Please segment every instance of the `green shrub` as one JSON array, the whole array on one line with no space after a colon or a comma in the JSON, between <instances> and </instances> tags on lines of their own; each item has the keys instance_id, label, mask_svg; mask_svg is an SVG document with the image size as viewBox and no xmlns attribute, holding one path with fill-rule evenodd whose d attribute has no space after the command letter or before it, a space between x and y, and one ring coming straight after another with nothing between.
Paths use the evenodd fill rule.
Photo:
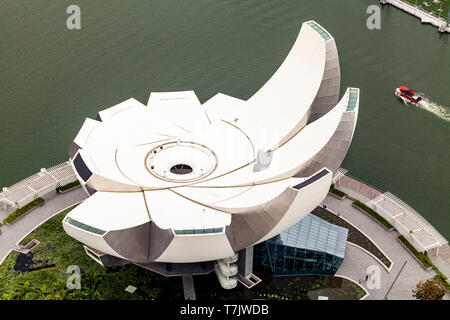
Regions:
<instances>
[{"instance_id":1,"label":"green shrub","mask_svg":"<svg viewBox=\"0 0 450 320\"><path fill-rule=\"evenodd\" d=\"M331 184L329 191L329 192L334 194L342 198L343 197L348 195L344 192L340 190L335 188L334 184Z\"/></svg>"},{"instance_id":2,"label":"green shrub","mask_svg":"<svg viewBox=\"0 0 450 320\"><path fill-rule=\"evenodd\" d=\"M13 212L9 215L2 221L5 223L11 223L19 217L36 206L45 201L41 198L37 198L29 203Z\"/></svg>"},{"instance_id":3,"label":"green shrub","mask_svg":"<svg viewBox=\"0 0 450 320\"><path fill-rule=\"evenodd\" d=\"M447 280L449 279L436 268L438 267L434 267L437 273L438 274L433 277L440 282L444 286L446 290L450 290L450 284Z\"/></svg>"},{"instance_id":4,"label":"green shrub","mask_svg":"<svg viewBox=\"0 0 450 320\"><path fill-rule=\"evenodd\" d=\"M56 188L56 191L65 191L70 189L80 184L81 183L77 180L75 181L74 181L65 185L61 186Z\"/></svg>"},{"instance_id":5,"label":"green shrub","mask_svg":"<svg viewBox=\"0 0 450 320\"><path fill-rule=\"evenodd\" d=\"M417 257L426 268L433 267L435 267L434 266L430 259L427 255L425 251L425 253L417 251L407 240L404 236L401 235L398 237L402 243L404 243L409 250Z\"/></svg>"},{"instance_id":6,"label":"green shrub","mask_svg":"<svg viewBox=\"0 0 450 320\"><path fill-rule=\"evenodd\" d=\"M376 212L372 209L360 201L359 200L355 200L353 203L353 205L360 208L371 215L372 216L380 222L388 229L390 229L394 227L386 220Z\"/></svg>"}]
</instances>

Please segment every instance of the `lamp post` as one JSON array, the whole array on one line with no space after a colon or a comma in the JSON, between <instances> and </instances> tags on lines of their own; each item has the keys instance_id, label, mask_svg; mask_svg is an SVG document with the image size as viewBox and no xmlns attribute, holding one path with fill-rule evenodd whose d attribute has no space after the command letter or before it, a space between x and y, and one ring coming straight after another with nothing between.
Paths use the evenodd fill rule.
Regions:
<instances>
[{"instance_id":1,"label":"lamp post","mask_svg":"<svg viewBox=\"0 0 450 320\"><path fill-rule=\"evenodd\" d=\"M388 300L387 297L398 278L407 263L407 261L406 259L402 266L400 270L392 283L385 295L383 299L384 300Z\"/></svg>"}]
</instances>

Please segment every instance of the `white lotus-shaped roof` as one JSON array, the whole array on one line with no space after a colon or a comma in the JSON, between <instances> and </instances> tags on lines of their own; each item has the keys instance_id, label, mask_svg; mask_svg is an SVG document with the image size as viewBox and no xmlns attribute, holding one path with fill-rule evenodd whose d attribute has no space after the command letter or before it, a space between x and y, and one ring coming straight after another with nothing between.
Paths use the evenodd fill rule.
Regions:
<instances>
[{"instance_id":1,"label":"white lotus-shaped roof","mask_svg":"<svg viewBox=\"0 0 450 320\"><path fill-rule=\"evenodd\" d=\"M118 257L140 263L153 261L170 262L192 262L212 260L231 256L239 250L274 236L295 223L321 202L327 193L333 172L340 166L350 144L355 127L359 102L359 89L349 88L339 102L340 76L339 62L335 41L328 32L314 21L304 23L291 51L274 75L247 101L218 93L202 105L193 91L169 92L152 92L146 106L133 98L100 112L96 120L86 119L69 151L72 163L82 185L92 196L70 212L64 223L65 230L71 235L94 249Z\"/></svg>"}]
</instances>

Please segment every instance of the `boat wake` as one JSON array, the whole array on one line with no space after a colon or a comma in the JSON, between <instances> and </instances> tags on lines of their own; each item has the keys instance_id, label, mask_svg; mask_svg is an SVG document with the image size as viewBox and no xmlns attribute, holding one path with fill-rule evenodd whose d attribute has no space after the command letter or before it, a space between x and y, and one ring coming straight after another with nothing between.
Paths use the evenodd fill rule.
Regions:
<instances>
[{"instance_id":1,"label":"boat wake","mask_svg":"<svg viewBox=\"0 0 450 320\"><path fill-rule=\"evenodd\" d=\"M448 122L450 122L450 108L447 107L434 102L428 97L421 93L418 94L422 97L422 100L418 103L413 103L410 101L402 97L401 98L404 103L409 106L416 107L423 110L433 114L434 115Z\"/></svg>"}]
</instances>

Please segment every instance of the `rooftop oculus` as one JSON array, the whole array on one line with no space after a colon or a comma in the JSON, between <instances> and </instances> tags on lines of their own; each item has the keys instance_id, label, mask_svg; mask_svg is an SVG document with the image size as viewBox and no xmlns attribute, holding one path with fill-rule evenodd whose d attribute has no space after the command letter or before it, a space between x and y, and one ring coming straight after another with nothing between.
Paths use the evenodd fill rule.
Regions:
<instances>
[{"instance_id":1,"label":"rooftop oculus","mask_svg":"<svg viewBox=\"0 0 450 320\"><path fill-rule=\"evenodd\" d=\"M193 171L191 167L189 165L185 164L176 164L170 168L170 172L171 172L178 175L187 174L191 173Z\"/></svg>"}]
</instances>

